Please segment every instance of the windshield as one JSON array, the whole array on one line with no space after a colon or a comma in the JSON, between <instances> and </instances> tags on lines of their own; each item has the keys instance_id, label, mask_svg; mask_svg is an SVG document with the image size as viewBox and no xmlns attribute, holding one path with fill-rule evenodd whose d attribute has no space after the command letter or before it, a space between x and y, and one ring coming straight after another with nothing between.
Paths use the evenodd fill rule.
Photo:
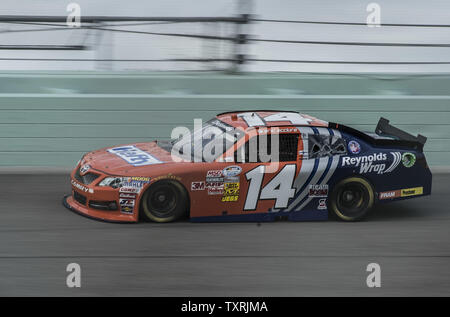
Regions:
<instances>
[{"instance_id":1,"label":"windshield","mask_svg":"<svg viewBox=\"0 0 450 317\"><path fill-rule=\"evenodd\" d=\"M171 144L178 149L179 153L184 156L188 155L193 160L196 158L205 161L213 161L221 155L240 139L245 135L243 131L227 124L218 119L214 118L202 125L202 127L195 130L192 130L188 136L182 135L178 138L171 140Z\"/></svg>"}]
</instances>

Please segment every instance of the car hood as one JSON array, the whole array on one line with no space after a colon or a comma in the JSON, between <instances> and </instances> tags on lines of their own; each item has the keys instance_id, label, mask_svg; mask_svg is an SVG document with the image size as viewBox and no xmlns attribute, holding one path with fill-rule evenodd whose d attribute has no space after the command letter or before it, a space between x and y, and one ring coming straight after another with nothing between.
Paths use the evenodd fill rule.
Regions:
<instances>
[{"instance_id":1,"label":"car hood","mask_svg":"<svg viewBox=\"0 0 450 317\"><path fill-rule=\"evenodd\" d=\"M145 172L146 174L152 170L157 170L170 164L175 163L168 148L159 146L158 141L152 142L126 144L105 148L88 153L84 157L81 162L81 166L88 165L93 169L103 172L107 174L116 175L139 176Z\"/></svg>"}]
</instances>

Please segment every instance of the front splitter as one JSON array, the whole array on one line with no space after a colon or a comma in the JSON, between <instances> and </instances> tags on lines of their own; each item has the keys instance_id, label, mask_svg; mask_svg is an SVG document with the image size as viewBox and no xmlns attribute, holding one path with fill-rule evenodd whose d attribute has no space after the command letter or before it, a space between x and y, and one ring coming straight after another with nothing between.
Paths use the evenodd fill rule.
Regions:
<instances>
[{"instance_id":1,"label":"front splitter","mask_svg":"<svg viewBox=\"0 0 450 317\"><path fill-rule=\"evenodd\" d=\"M75 208L76 204L73 201L73 199L71 195L65 195L62 202L65 207L75 213L90 219L93 219L99 221L111 223L137 223L137 221L135 220L123 219L111 219L98 215L98 216L88 212L84 211L80 208Z\"/></svg>"}]
</instances>

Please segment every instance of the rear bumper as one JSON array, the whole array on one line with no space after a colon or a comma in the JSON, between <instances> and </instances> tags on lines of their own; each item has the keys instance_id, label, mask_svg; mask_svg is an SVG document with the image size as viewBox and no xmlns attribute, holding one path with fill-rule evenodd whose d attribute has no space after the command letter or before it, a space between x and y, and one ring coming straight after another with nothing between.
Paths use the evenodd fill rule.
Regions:
<instances>
[{"instance_id":1,"label":"rear bumper","mask_svg":"<svg viewBox=\"0 0 450 317\"><path fill-rule=\"evenodd\" d=\"M135 223L139 220L133 215L128 215L119 213L121 212L108 211L96 210L82 205L75 201L71 195L66 195L63 199L63 205L70 210L76 213L89 218L106 222L117 223Z\"/></svg>"}]
</instances>

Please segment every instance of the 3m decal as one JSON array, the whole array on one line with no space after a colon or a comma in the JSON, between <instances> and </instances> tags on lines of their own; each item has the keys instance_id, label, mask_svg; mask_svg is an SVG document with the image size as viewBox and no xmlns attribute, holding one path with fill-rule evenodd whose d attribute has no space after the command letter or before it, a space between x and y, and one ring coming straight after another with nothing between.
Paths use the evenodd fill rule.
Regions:
<instances>
[{"instance_id":1,"label":"3m decal","mask_svg":"<svg viewBox=\"0 0 450 317\"><path fill-rule=\"evenodd\" d=\"M247 180L250 182L244 207L244 210L255 210L257 205L258 200L266 200L275 199L275 208L286 208L290 199L295 195L295 188L293 188L293 183L296 172L296 164L288 164L275 176L272 179L262 190L261 187L265 172L265 166L261 165L251 170L245 174Z\"/></svg>"},{"instance_id":2,"label":"3m decal","mask_svg":"<svg viewBox=\"0 0 450 317\"><path fill-rule=\"evenodd\" d=\"M107 150L108 152L116 155L124 160L129 164L137 167L163 163L148 153L143 151L135 146L124 146L122 147L112 148Z\"/></svg>"},{"instance_id":3,"label":"3m decal","mask_svg":"<svg viewBox=\"0 0 450 317\"><path fill-rule=\"evenodd\" d=\"M196 182L192 182L191 185L191 189L192 191L203 190L205 189L205 182L203 181L198 181Z\"/></svg>"}]
</instances>

